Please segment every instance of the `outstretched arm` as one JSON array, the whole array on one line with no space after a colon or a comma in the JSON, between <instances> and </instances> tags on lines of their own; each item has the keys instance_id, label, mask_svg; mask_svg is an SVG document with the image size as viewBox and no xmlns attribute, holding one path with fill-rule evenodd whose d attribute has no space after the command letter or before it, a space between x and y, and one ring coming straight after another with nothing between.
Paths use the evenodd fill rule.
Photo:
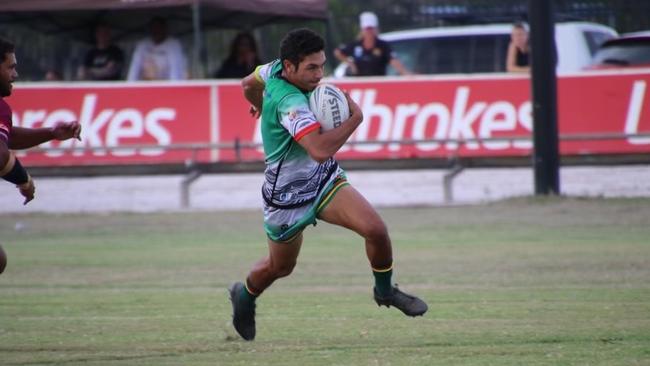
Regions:
<instances>
[{"instance_id":1,"label":"outstretched arm","mask_svg":"<svg viewBox=\"0 0 650 366\"><path fill-rule=\"evenodd\" d=\"M74 122L61 122L50 128L29 128L15 127L13 128L9 147L11 149L24 149L36 146L45 142L53 140L66 140L70 138L75 138L80 139L81 125L76 121Z\"/></svg>"}]
</instances>

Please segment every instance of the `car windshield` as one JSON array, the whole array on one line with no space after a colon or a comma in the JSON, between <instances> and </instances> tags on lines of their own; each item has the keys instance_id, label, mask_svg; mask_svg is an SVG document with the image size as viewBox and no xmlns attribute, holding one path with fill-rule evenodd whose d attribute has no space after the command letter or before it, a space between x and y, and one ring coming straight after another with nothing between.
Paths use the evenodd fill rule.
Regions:
<instances>
[{"instance_id":1,"label":"car windshield","mask_svg":"<svg viewBox=\"0 0 650 366\"><path fill-rule=\"evenodd\" d=\"M583 32L583 36L584 36L589 50L590 56L594 56L594 55L601 45L606 41L613 38L612 34L604 32L598 31L594 31L591 30Z\"/></svg>"},{"instance_id":2,"label":"car windshield","mask_svg":"<svg viewBox=\"0 0 650 366\"><path fill-rule=\"evenodd\" d=\"M632 42L621 43L617 43L606 45L598 51L594 57L593 64L606 64L621 65L625 66L629 65L650 64L650 39L645 40L636 40Z\"/></svg>"},{"instance_id":3,"label":"car windshield","mask_svg":"<svg viewBox=\"0 0 650 366\"><path fill-rule=\"evenodd\" d=\"M397 57L408 69L420 74L442 74L465 73L498 72L505 72L505 60L509 38L508 34L487 35L454 36L414 39L390 41L391 46ZM390 74L395 74L395 70L390 70Z\"/></svg>"}]
</instances>

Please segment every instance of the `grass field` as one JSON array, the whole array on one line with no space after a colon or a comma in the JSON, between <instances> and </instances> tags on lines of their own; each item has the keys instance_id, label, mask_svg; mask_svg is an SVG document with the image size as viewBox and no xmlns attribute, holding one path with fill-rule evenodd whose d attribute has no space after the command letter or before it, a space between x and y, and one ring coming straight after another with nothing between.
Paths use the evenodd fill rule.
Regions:
<instances>
[{"instance_id":1,"label":"grass field","mask_svg":"<svg viewBox=\"0 0 650 366\"><path fill-rule=\"evenodd\" d=\"M544 199L521 198L482 206L396 209L380 210L392 232L396 261L396 281L407 291L417 293L429 303L429 311L423 318L409 319L394 309L378 308L371 299L372 277L358 236L323 223L308 229L299 263L293 275L278 282L258 301L258 330L255 342L242 342L230 326L231 312L226 289L231 282L243 279L252 263L266 252L259 212L147 214L0 215L0 240L9 257L8 267L0 277L0 365L512 365L650 365L650 199L618 200L550 198Z\"/></svg>"}]
</instances>

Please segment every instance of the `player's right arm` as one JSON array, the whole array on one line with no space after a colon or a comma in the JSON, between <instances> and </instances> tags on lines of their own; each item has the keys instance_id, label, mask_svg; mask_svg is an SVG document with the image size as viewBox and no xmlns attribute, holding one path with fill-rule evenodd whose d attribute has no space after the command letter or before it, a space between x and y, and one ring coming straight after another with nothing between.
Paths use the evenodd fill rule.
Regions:
<instances>
[{"instance_id":1,"label":"player's right arm","mask_svg":"<svg viewBox=\"0 0 650 366\"><path fill-rule=\"evenodd\" d=\"M260 65L255 68L254 72L244 78L241 83L245 97L251 104L251 114L256 118L260 116L262 112L264 88L273 71L274 67L278 65L279 59L266 64Z\"/></svg>"},{"instance_id":2,"label":"player's right arm","mask_svg":"<svg viewBox=\"0 0 650 366\"><path fill-rule=\"evenodd\" d=\"M297 141L308 153L314 160L322 163L331 157L339 150L361 123L363 120L363 115L359 106L345 92L350 111L350 117L343 122L340 127L325 131L320 131L320 129L316 129L306 134Z\"/></svg>"},{"instance_id":3,"label":"player's right arm","mask_svg":"<svg viewBox=\"0 0 650 366\"><path fill-rule=\"evenodd\" d=\"M252 106L251 110L251 114L255 117L259 117L261 113L263 100L263 94L265 85L264 81L260 78L258 72L258 68L254 72L244 78L241 83L243 90L244 96L249 102Z\"/></svg>"}]
</instances>

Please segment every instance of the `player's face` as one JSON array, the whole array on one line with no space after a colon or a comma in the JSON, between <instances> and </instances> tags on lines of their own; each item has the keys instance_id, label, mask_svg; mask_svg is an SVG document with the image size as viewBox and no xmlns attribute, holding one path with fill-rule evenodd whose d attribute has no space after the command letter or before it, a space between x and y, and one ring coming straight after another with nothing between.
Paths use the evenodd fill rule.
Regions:
<instances>
[{"instance_id":1,"label":"player's face","mask_svg":"<svg viewBox=\"0 0 650 366\"><path fill-rule=\"evenodd\" d=\"M317 86L324 75L324 67L326 60L324 51L320 51L306 56L299 64L297 68L292 64L286 60L285 68L288 80L293 84L299 88L306 91L311 91Z\"/></svg>"},{"instance_id":2,"label":"player's face","mask_svg":"<svg viewBox=\"0 0 650 366\"><path fill-rule=\"evenodd\" d=\"M0 63L0 96L5 97L11 95L13 85L12 84L18 76L16 69L17 62L16 61L15 53L6 53L4 62Z\"/></svg>"}]
</instances>

